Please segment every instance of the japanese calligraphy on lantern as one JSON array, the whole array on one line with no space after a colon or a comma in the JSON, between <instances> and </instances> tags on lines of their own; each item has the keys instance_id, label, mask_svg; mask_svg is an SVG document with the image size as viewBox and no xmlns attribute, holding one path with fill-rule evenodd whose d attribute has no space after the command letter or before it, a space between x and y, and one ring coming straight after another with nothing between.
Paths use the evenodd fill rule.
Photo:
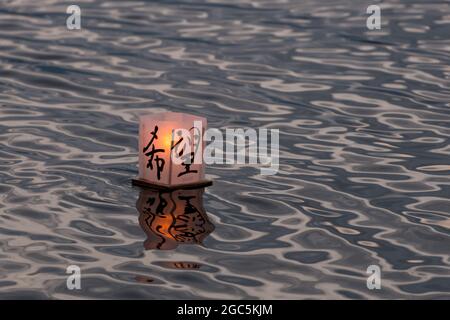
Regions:
<instances>
[{"instance_id":1,"label":"japanese calligraphy on lantern","mask_svg":"<svg viewBox=\"0 0 450 320\"><path fill-rule=\"evenodd\" d=\"M181 113L167 112L156 114L141 116L140 120L139 139L139 175L138 179L158 185L171 186L190 184L204 180L205 171L202 156L204 145L203 136L207 126L207 122L205 118Z\"/></svg>"}]
</instances>

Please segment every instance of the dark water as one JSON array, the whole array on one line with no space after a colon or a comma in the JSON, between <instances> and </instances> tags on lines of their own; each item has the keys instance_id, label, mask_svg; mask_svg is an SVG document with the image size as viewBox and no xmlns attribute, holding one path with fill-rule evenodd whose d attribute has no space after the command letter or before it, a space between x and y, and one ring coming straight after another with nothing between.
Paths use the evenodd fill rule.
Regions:
<instances>
[{"instance_id":1,"label":"dark water","mask_svg":"<svg viewBox=\"0 0 450 320\"><path fill-rule=\"evenodd\" d=\"M386 1L382 7L382 30L369 31L366 27L365 1L139 1L77 1L82 10L82 31L68 31L65 24L67 2L1 0L0 13L0 298L271 298L275 299L330 298L450 298L450 158L450 7L448 1ZM143 218L138 198L147 196L129 184L137 172L137 123L139 115L159 111L187 112L207 117L211 128L242 127L280 129L280 172L274 176L260 176L259 169L246 166L210 166L207 172L214 182L200 198L197 224L193 223L189 243L169 242L171 250L158 250L158 240L151 239L151 217ZM82 290L69 291L66 287L66 267L75 264L82 268ZM382 290L367 290L366 268L374 263L382 269Z\"/></svg>"}]
</instances>

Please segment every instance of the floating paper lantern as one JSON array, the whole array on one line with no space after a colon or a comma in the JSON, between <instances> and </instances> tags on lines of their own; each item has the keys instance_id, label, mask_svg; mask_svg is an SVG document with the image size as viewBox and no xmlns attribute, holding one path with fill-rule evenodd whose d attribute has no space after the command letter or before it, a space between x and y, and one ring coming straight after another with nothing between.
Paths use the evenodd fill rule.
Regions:
<instances>
[{"instance_id":1,"label":"floating paper lantern","mask_svg":"<svg viewBox=\"0 0 450 320\"><path fill-rule=\"evenodd\" d=\"M203 137L207 126L207 122L206 118L181 113L167 112L142 116L141 115L139 127L139 175L137 179L133 179L134 185L146 186L161 189L169 189L190 186L197 186L198 187L210 185L211 181L205 180L205 165L203 161L203 157L204 141Z\"/></svg>"},{"instance_id":2,"label":"floating paper lantern","mask_svg":"<svg viewBox=\"0 0 450 320\"><path fill-rule=\"evenodd\" d=\"M201 244L206 237L214 230L214 226L209 220L203 206L203 196L204 188L199 188L187 190L183 189L173 191L160 191L148 189L142 189L136 206L140 214L139 221L141 227L147 235L147 239L144 243L145 250L156 249L166 250L175 248L180 244Z\"/></svg>"}]
</instances>

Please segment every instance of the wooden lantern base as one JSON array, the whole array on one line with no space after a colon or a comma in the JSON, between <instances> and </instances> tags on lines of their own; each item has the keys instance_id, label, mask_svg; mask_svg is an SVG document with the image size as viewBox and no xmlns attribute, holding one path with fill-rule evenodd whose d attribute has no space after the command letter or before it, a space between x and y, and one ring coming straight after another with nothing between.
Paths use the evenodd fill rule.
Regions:
<instances>
[{"instance_id":1,"label":"wooden lantern base","mask_svg":"<svg viewBox=\"0 0 450 320\"><path fill-rule=\"evenodd\" d=\"M204 180L193 183L182 184L170 186L170 185L161 184L150 182L145 180L137 179L132 179L132 185L151 189L161 191L170 191L182 189L192 189L205 187L210 186L214 183L210 180Z\"/></svg>"}]
</instances>

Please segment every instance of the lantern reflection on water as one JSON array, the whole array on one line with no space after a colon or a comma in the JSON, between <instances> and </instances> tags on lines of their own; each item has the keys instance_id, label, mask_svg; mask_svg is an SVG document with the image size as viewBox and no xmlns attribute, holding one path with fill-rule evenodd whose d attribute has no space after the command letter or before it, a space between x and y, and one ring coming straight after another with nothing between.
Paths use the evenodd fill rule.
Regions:
<instances>
[{"instance_id":1,"label":"lantern reflection on water","mask_svg":"<svg viewBox=\"0 0 450 320\"><path fill-rule=\"evenodd\" d=\"M140 213L139 222L147 237L143 247L147 250L154 249L168 250L176 248L180 244L184 243L191 244L201 244L204 239L214 230L214 226L209 220L203 206L202 199L204 188L199 188L195 189L181 189L171 192L146 189L141 190L137 205L137 209Z\"/></svg>"}]
</instances>

